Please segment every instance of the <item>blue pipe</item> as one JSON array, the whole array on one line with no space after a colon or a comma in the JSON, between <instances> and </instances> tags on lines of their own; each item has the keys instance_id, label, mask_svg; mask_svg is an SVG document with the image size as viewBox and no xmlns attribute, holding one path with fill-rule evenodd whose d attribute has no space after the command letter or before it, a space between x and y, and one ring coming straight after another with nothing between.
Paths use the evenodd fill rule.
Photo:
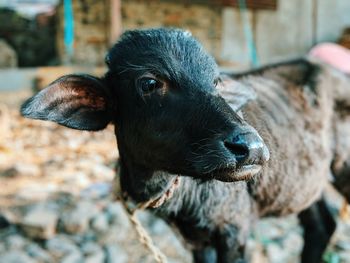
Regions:
<instances>
[{"instance_id":1,"label":"blue pipe","mask_svg":"<svg viewBox=\"0 0 350 263\"><path fill-rule=\"evenodd\" d=\"M74 20L72 4L72 0L64 0L63 5L64 3L64 41L66 53L67 53L69 57L72 57L74 52Z\"/></svg>"},{"instance_id":2,"label":"blue pipe","mask_svg":"<svg viewBox=\"0 0 350 263\"><path fill-rule=\"evenodd\" d=\"M243 19L244 29L245 38L247 43L250 55L251 62L253 67L257 67L259 64L259 62L256 47L249 19L246 12L247 10L246 0L238 0L239 8Z\"/></svg>"}]
</instances>

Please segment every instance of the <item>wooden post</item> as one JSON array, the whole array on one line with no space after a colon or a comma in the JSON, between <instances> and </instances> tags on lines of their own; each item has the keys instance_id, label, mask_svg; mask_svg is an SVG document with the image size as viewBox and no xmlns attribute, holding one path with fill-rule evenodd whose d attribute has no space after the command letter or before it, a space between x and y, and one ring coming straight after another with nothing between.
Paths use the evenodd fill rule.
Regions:
<instances>
[{"instance_id":1,"label":"wooden post","mask_svg":"<svg viewBox=\"0 0 350 263\"><path fill-rule=\"evenodd\" d=\"M110 0L110 25L109 40L109 44L112 45L115 43L121 34L122 32L122 27L121 8L121 0Z\"/></svg>"}]
</instances>

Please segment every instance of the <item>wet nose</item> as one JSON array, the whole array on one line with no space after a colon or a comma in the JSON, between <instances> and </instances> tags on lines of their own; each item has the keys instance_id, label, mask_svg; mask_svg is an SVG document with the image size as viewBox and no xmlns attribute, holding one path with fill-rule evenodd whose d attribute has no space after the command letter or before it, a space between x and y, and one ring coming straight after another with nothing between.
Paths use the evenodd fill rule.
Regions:
<instances>
[{"instance_id":1,"label":"wet nose","mask_svg":"<svg viewBox=\"0 0 350 263\"><path fill-rule=\"evenodd\" d=\"M269 160L269 152L266 145L258 134L248 133L246 134L241 134L232 136L224 141L225 146L234 157L238 164L262 164Z\"/></svg>"}]
</instances>

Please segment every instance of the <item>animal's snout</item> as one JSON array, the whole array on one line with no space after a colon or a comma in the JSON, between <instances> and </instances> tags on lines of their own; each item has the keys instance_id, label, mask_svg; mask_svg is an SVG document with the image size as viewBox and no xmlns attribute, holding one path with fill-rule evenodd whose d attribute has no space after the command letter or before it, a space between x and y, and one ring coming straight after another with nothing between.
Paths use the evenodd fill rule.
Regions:
<instances>
[{"instance_id":1,"label":"animal's snout","mask_svg":"<svg viewBox=\"0 0 350 263\"><path fill-rule=\"evenodd\" d=\"M228 140L224 142L225 147L232 153L237 161L238 162L244 161L249 155L250 152L249 147L241 138L240 135L238 139L232 141Z\"/></svg>"},{"instance_id":2,"label":"animal's snout","mask_svg":"<svg viewBox=\"0 0 350 263\"><path fill-rule=\"evenodd\" d=\"M264 142L261 137L257 134L252 132L247 132L249 133L233 134L228 138L224 141L224 145L228 151L232 154L237 163L238 166L245 165L261 165L269 160L269 152Z\"/></svg>"}]
</instances>

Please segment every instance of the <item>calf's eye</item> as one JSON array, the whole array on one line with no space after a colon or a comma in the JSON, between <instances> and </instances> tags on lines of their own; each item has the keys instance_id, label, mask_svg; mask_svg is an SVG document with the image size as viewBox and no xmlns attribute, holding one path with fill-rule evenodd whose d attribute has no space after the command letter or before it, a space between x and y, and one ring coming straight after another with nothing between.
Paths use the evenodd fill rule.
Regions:
<instances>
[{"instance_id":1,"label":"calf's eye","mask_svg":"<svg viewBox=\"0 0 350 263\"><path fill-rule=\"evenodd\" d=\"M162 88L163 83L155 79L151 78L143 78L141 79L140 80L140 87L143 93L148 94L146 93L150 93L160 88Z\"/></svg>"},{"instance_id":2,"label":"calf's eye","mask_svg":"<svg viewBox=\"0 0 350 263\"><path fill-rule=\"evenodd\" d=\"M216 78L213 83L215 88L216 87L217 87L218 84L220 80L219 78Z\"/></svg>"}]
</instances>

